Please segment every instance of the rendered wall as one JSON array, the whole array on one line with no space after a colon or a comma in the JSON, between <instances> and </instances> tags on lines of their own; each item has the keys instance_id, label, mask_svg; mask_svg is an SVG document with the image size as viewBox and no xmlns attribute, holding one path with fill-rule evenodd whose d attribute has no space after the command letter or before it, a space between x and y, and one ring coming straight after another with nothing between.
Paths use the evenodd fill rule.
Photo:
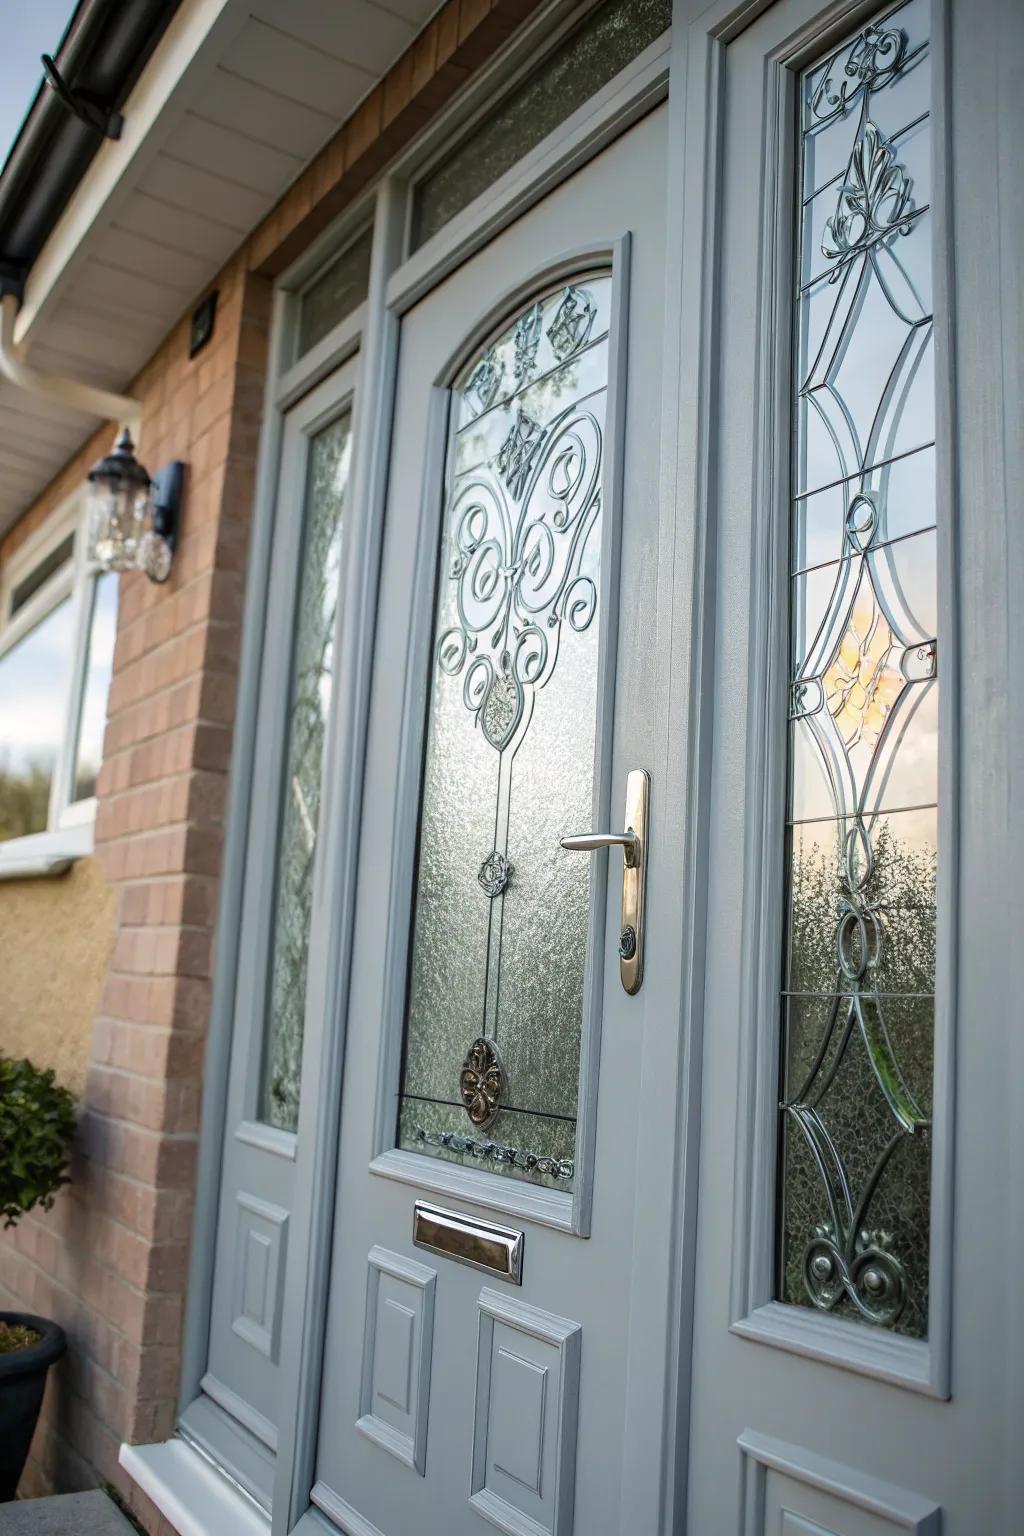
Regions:
<instances>
[{"instance_id":1,"label":"rendered wall","mask_svg":"<svg viewBox=\"0 0 1024 1536\"><path fill-rule=\"evenodd\" d=\"M38 1067L53 1067L59 1081L79 1098L84 1091L95 1017L115 937L115 896L96 857L77 861L67 873L54 878L0 882L0 949L3 977L0 987L0 1055L30 1058Z\"/></svg>"}]
</instances>

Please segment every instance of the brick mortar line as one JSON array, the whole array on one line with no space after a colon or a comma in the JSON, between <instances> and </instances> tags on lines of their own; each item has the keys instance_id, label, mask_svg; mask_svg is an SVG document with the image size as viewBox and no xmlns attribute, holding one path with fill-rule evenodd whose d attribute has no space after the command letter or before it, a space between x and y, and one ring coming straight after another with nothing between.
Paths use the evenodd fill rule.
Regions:
<instances>
[{"instance_id":1,"label":"brick mortar line","mask_svg":"<svg viewBox=\"0 0 1024 1536\"><path fill-rule=\"evenodd\" d=\"M23 1263L36 1274L41 1276L76 1307L81 1309L91 1317L99 1317L112 1328L113 1332L137 1348L144 1349L152 1346L135 1339L117 1324L117 1320L86 1301L79 1293L69 1290L67 1285L21 1249L11 1249L19 1263ZM136 1297L146 1302L149 1298L179 1300L185 1292L156 1292L149 1289L143 1290L136 1286L119 1271L111 1268L98 1260L92 1261L101 1273L116 1280ZM65 1248L73 1253L77 1250L76 1245L64 1243ZM76 1342L76 1347L88 1353L87 1347Z\"/></svg>"},{"instance_id":2,"label":"brick mortar line","mask_svg":"<svg viewBox=\"0 0 1024 1536\"><path fill-rule=\"evenodd\" d=\"M154 1131L140 1125L136 1122L105 1114L104 1112L87 1106L89 1115L93 1118L115 1126L125 1126L162 1140L178 1141L183 1145L196 1142L199 1138L197 1132L172 1132ZM91 1154L86 1154L90 1162L98 1161ZM108 1167L111 1165L103 1163L99 1166ZM155 1189L160 1186L148 1186Z\"/></svg>"}]
</instances>

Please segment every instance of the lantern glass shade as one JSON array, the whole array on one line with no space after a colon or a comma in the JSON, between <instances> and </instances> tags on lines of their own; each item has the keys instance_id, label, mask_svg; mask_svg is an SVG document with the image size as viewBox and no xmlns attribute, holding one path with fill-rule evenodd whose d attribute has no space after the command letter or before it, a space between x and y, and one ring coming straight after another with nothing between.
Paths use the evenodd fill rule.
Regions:
<instances>
[{"instance_id":1,"label":"lantern glass shade","mask_svg":"<svg viewBox=\"0 0 1024 1536\"><path fill-rule=\"evenodd\" d=\"M115 490L110 488L94 488L90 496L89 516L90 526L90 546L93 557L102 568L115 571L134 569L137 564L137 552L148 522L148 493L137 488L121 487Z\"/></svg>"},{"instance_id":2,"label":"lantern glass shade","mask_svg":"<svg viewBox=\"0 0 1024 1536\"><path fill-rule=\"evenodd\" d=\"M118 572L138 567L140 546L150 524L150 477L135 458L131 438L126 428L112 453L99 461L89 473L89 554L104 569Z\"/></svg>"}]
</instances>

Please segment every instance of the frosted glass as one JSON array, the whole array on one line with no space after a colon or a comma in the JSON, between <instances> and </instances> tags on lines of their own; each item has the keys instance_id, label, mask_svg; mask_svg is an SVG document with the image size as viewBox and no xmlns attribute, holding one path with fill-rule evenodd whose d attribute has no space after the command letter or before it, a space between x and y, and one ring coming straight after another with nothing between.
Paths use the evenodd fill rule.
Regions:
<instances>
[{"instance_id":1,"label":"frosted glass","mask_svg":"<svg viewBox=\"0 0 1024 1536\"><path fill-rule=\"evenodd\" d=\"M311 442L305 508L304 544L299 575L291 671L285 775L283 784L271 942L271 956L260 1115L268 1124L295 1131L298 1121L308 951L315 857L321 801L323 761L334 666L334 637L344 508L350 461L350 417L346 414L321 431Z\"/></svg>"},{"instance_id":2,"label":"frosted glass","mask_svg":"<svg viewBox=\"0 0 1024 1536\"><path fill-rule=\"evenodd\" d=\"M303 356L367 298L373 233L371 227L362 234L306 289L301 298L296 353L297 358Z\"/></svg>"},{"instance_id":3,"label":"frosted glass","mask_svg":"<svg viewBox=\"0 0 1024 1536\"><path fill-rule=\"evenodd\" d=\"M915 0L855 34L802 77L800 268L794 323L796 389L792 532L790 722L778 1292L783 1300L919 1337L927 1334L931 1091L935 989L939 682L937 632L930 186L930 63L926 3Z\"/></svg>"},{"instance_id":4,"label":"frosted glass","mask_svg":"<svg viewBox=\"0 0 1024 1536\"><path fill-rule=\"evenodd\" d=\"M592 821L600 616L601 503L610 277L592 273L541 296L471 362L453 393L451 466L443 526L398 1137L400 1146L562 1188L572 1188L590 889L588 860L565 855L559 837ZM497 1051L502 1077L497 1113L483 1125L474 1121L461 1093L464 1063L478 1038Z\"/></svg>"},{"instance_id":5,"label":"frosted glass","mask_svg":"<svg viewBox=\"0 0 1024 1536\"><path fill-rule=\"evenodd\" d=\"M572 35L549 55L496 109L475 126L465 141L418 185L415 196L412 248L417 249L595 94L671 25L671 0L610 0L592 12Z\"/></svg>"}]
</instances>

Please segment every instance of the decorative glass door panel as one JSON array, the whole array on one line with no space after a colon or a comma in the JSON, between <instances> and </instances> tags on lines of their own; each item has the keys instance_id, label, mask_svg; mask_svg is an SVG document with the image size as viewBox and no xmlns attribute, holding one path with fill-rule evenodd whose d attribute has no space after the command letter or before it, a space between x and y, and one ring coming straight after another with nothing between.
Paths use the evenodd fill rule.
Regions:
<instances>
[{"instance_id":1,"label":"decorative glass door panel","mask_svg":"<svg viewBox=\"0 0 1024 1536\"><path fill-rule=\"evenodd\" d=\"M792 535L788 936L784 995L783 1168L780 1274L781 1299L922 1336L927 1332L931 1086L935 987L938 727L934 413L929 155L929 6L914 0L860 31L801 77L802 192L796 320L796 442Z\"/></svg>"},{"instance_id":2,"label":"decorative glass door panel","mask_svg":"<svg viewBox=\"0 0 1024 1536\"><path fill-rule=\"evenodd\" d=\"M670 1158L641 1170L650 1028L673 1034L663 991L679 962L670 945L648 945L643 986L631 993L620 978L623 851L567 852L561 839L620 827L630 771L645 770L660 795L668 718L649 703L665 697L669 650L656 644L651 555L673 515L659 496L668 107L659 104L431 285L401 313L386 486L345 1021L338 1150L315 1469L299 1536L331 1529L472 1536L495 1528L560 1536L617 1529L620 1509L646 1532L659 1478L645 1430L628 1492L622 1471L634 1367L651 1335L646 1276L667 1270ZM646 910L662 912L676 872L662 842L647 867ZM661 1103L671 1121L678 1101L667 1080ZM330 1071L319 1078L322 1102L336 1091Z\"/></svg>"},{"instance_id":3,"label":"decorative glass door panel","mask_svg":"<svg viewBox=\"0 0 1024 1536\"><path fill-rule=\"evenodd\" d=\"M325 736L330 706L343 515L351 452L351 416L348 411L310 440L304 542L300 567L288 719L287 746L278 849L260 1115L267 1123L291 1132L297 1129L306 989L306 971L312 906L314 865L320 809Z\"/></svg>"},{"instance_id":4,"label":"decorative glass door panel","mask_svg":"<svg viewBox=\"0 0 1024 1536\"><path fill-rule=\"evenodd\" d=\"M564 856L558 841L568 830L590 825L593 814L601 616L602 484L611 275L595 272L564 283L531 303L469 363L453 393L421 818L398 1145L564 1189L572 1189L590 894L590 861Z\"/></svg>"}]
</instances>

